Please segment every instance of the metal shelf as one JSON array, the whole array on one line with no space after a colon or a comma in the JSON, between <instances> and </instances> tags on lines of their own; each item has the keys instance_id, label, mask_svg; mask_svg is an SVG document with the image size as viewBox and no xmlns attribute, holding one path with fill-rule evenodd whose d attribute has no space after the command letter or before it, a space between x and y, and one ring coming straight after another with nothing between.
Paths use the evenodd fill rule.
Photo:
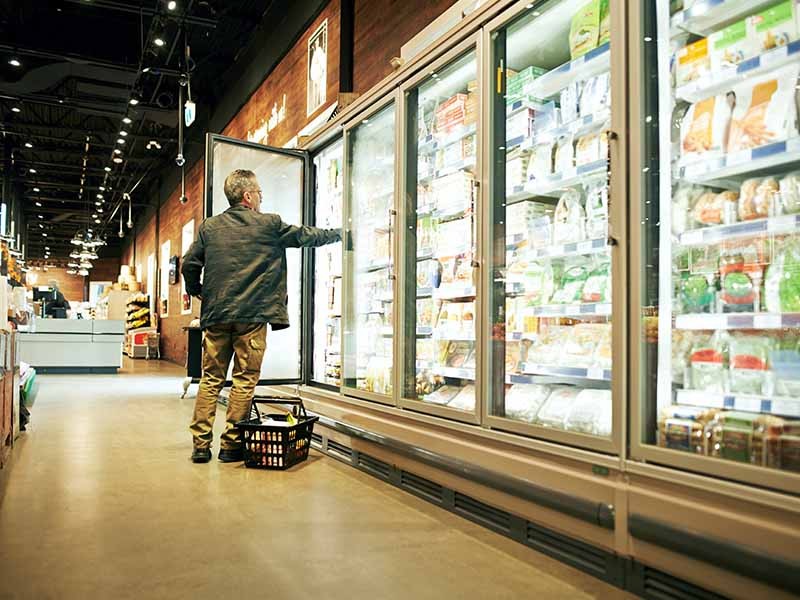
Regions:
<instances>
[{"instance_id":1,"label":"metal shelf","mask_svg":"<svg viewBox=\"0 0 800 600\"><path fill-rule=\"evenodd\" d=\"M522 149L530 149L541 143L549 143L561 136L568 135L581 136L596 132L601 131L604 125L610 125L610 109L606 108L595 114L587 115L569 123L551 129L529 138L517 138L507 141L507 147L519 146Z\"/></svg>"},{"instance_id":2,"label":"metal shelf","mask_svg":"<svg viewBox=\"0 0 800 600\"><path fill-rule=\"evenodd\" d=\"M443 300L447 300L465 298L472 298L476 296L476 288L473 286L459 286L450 285L442 287L435 288L432 295L436 299Z\"/></svg>"},{"instance_id":3,"label":"metal shelf","mask_svg":"<svg viewBox=\"0 0 800 600\"><path fill-rule=\"evenodd\" d=\"M525 187L525 191L534 196L543 196L556 197L561 195L566 189L584 185L589 181L602 177L606 177L608 173L608 161L605 159L579 166L572 172L556 174L549 177L543 181L535 180L537 181L529 180Z\"/></svg>"},{"instance_id":4,"label":"metal shelf","mask_svg":"<svg viewBox=\"0 0 800 600\"><path fill-rule=\"evenodd\" d=\"M526 363L522 369L524 375L534 375L558 377L566 377L576 379L603 381L611 381L611 369L544 365Z\"/></svg>"},{"instance_id":5,"label":"metal shelf","mask_svg":"<svg viewBox=\"0 0 800 600\"><path fill-rule=\"evenodd\" d=\"M423 140L419 140L417 150L419 154L429 154L441 148L451 145L464 139L477 132L477 123L469 125L462 126L461 130L439 139L434 135L429 135Z\"/></svg>"},{"instance_id":6,"label":"metal shelf","mask_svg":"<svg viewBox=\"0 0 800 600\"><path fill-rule=\"evenodd\" d=\"M800 231L800 215L785 215L778 217L772 217L745 221L729 225L723 225L687 231L678 236L678 243L683 246L693 246L710 244L738 238L749 237L760 235L781 235Z\"/></svg>"},{"instance_id":7,"label":"metal shelf","mask_svg":"<svg viewBox=\"0 0 800 600\"><path fill-rule=\"evenodd\" d=\"M776 0L698 0L690 8L677 12L670 20L672 37L684 30L699 35L705 36L728 25L771 5L775 4Z\"/></svg>"},{"instance_id":8,"label":"metal shelf","mask_svg":"<svg viewBox=\"0 0 800 600\"><path fill-rule=\"evenodd\" d=\"M445 377L469 380L476 380L475 369L458 368L434 366L432 369L435 374Z\"/></svg>"},{"instance_id":9,"label":"metal shelf","mask_svg":"<svg viewBox=\"0 0 800 600\"><path fill-rule=\"evenodd\" d=\"M556 317L560 316L571 317L602 316L610 316L612 313L612 303L583 303L581 304L547 305L530 307L529 309L532 315L537 316L552 316Z\"/></svg>"},{"instance_id":10,"label":"metal shelf","mask_svg":"<svg viewBox=\"0 0 800 600\"><path fill-rule=\"evenodd\" d=\"M606 238L599 238L595 239L563 244L557 244L539 248L534 248L528 249L526 254L529 259L552 258L586 255L608 252L609 248ZM512 241L507 242L507 250L515 250L524 242L529 238L523 234L517 234L508 239Z\"/></svg>"},{"instance_id":11,"label":"metal shelf","mask_svg":"<svg viewBox=\"0 0 800 600\"><path fill-rule=\"evenodd\" d=\"M699 390L677 390L676 399L677 404L701 407L734 410L757 413L761 413L791 417L800 417L800 398L782 397L766 397L758 395L753 395L730 393L718 393Z\"/></svg>"},{"instance_id":12,"label":"metal shelf","mask_svg":"<svg viewBox=\"0 0 800 600\"><path fill-rule=\"evenodd\" d=\"M549 98L557 94L568 85L573 82L587 79L610 70L610 44L606 43L581 57L566 63L532 81L525 91L528 95L542 99Z\"/></svg>"},{"instance_id":13,"label":"metal shelf","mask_svg":"<svg viewBox=\"0 0 800 600\"><path fill-rule=\"evenodd\" d=\"M687 314L675 316L675 328L685 330L734 330L757 329L779 329L800 327L800 313L754 313L699 314Z\"/></svg>"},{"instance_id":14,"label":"metal shelf","mask_svg":"<svg viewBox=\"0 0 800 600\"><path fill-rule=\"evenodd\" d=\"M475 167L476 163L476 157L473 155L449 165L444 166L440 169L437 169L433 174L418 178L418 182L422 183L443 177L457 172L463 170L467 170Z\"/></svg>"}]
</instances>

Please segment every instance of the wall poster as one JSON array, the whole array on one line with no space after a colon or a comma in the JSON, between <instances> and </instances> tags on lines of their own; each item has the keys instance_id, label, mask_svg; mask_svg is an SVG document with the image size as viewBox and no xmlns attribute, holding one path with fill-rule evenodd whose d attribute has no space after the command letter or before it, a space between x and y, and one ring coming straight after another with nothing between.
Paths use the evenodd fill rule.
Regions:
<instances>
[{"instance_id":1,"label":"wall poster","mask_svg":"<svg viewBox=\"0 0 800 600\"><path fill-rule=\"evenodd\" d=\"M194 229L195 221L192 219L184 225L182 229L181 256L185 256L194 240ZM193 300L191 296L187 293L183 276L180 276L181 286L181 315L188 315L192 314L192 304Z\"/></svg>"},{"instance_id":2,"label":"wall poster","mask_svg":"<svg viewBox=\"0 0 800 600\"><path fill-rule=\"evenodd\" d=\"M161 257L159 265L160 276L159 289L159 311L162 318L167 317L169 313L169 275L170 245L170 240L166 240L161 247Z\"/></svg>"},{"instance_id":3,"label":"wall poster","mask_svg":"<svg viewBox=\"0 0 800 600\"><path fill-rule=\"evenodd\" d=\"M326 100L327 86L328 28L327 18L312 35L308 42L307 65L307 115L309 116L325 104Z\"/></svg>"}]
</instances>

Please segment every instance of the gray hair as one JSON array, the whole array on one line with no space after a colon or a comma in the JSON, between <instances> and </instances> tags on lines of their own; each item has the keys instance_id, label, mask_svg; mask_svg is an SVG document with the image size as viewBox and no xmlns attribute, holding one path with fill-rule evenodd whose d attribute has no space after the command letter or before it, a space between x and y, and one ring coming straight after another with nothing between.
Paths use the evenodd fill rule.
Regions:
<instances>
[{"instance_id":1,"label":"gray hair","mask_svg":"<svg viewBox=\"0 0 800 600\"><path fill-rule=\"evenodd\" d=\"M251 189L256 180L255 174L252 170L238 169L231 172L226 178L224 184L224 192L229 202L230 206L235 206L239 204L243 201L243 194L247 191Z\"/></svg>"}]
</instances>

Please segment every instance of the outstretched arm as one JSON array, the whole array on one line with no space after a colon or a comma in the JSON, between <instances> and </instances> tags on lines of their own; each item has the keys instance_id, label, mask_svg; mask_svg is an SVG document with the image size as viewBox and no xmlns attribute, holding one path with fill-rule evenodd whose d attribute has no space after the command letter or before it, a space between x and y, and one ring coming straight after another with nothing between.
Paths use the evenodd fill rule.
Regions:
<instances>
[{"instance_id":1,"label":"outstretched arm","mask_svg":"<svg viewBox=\"0 0 800 600\"><path fill-rule=\"evenodd\" d=\"M280 245L284 247L314 247L321 246L337 242L341 240L341 229L324 229L307 226L299 226L289 225L280 220L278 235Z\"/></svg>"}]
</instances>

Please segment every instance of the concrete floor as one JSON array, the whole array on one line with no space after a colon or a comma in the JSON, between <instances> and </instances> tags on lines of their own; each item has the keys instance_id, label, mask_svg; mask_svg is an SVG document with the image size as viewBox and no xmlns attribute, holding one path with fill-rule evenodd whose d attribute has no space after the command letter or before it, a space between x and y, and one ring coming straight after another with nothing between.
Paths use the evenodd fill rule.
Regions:
<instances>
[{"instance_id":1,"label":"concrete floor","mask_svg":"<svg viewBox=\"0 0 800 600\"><path fill-rule=\"evenodd\" d=\"M179 400L181 370L167 362L128 362L120 376L41 376L41 389L32 412L32 426L16 445L0 502L0 599L131 598L264 598L387 599L512 598L630 598L628 594L313 451L307 463L289 473L248 470L239 464L193 465L189 460L191 442L187 428L194 400Z\"/></svg>"}]
</instances>

